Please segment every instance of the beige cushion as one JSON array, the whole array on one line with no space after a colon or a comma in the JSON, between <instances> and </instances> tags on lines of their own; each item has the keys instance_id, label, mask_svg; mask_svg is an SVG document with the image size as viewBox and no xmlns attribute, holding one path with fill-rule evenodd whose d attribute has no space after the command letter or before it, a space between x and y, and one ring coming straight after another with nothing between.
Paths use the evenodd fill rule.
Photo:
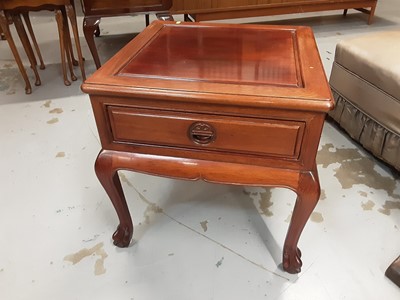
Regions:
<instances>
[{"instance_id":1,"label":"beige cushion","mask_svg":"<svg viewBox=\"0 0 400 300\"><path fill-rule=\"evenodd\" d=\"M342 41L336 46L336 52L330 79L330 83L336 103L335 109L328 114L352 137L377 157L385 161L400 171L400 31L388 31L390 32L375 33Z\"/></svg>"},{"instance_id":2,"label":"beige cushion","mask_svg":"<svg viewBox=\"0 0 400 300\"><path fill-rule=\"evenodd\" d=\"M331 88L337 92L365 114L378 123L390 130L400 135L400 98L396 98L362 78L358 75L348 70L347 67L334 62L331 74L330 81ZM337 109L332 113L337 113Z\"/></svg>"},{"instance_id":3,"label":"beige cushion","mask_svg":"<svg viewBox=\"0 0 400 300\"><path fill-rule=\"evenodd\" d=\"M398 99L400 99L400 30L395 31L389 31L385 32L371 33L355 38L344 40L337 45L335 55L335 62L343 66L372 84Z\"/></svg>"}]
</instances>

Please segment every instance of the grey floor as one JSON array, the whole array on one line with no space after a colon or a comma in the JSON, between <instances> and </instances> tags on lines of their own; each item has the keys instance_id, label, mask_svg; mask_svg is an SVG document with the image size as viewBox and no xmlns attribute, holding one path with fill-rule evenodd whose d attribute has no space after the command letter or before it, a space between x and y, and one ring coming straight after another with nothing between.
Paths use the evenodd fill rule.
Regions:
<instances>
[{"instance_id":1,"label":"grey floor","mask_svg":"<svg viewBox=\"0 0 400 300\"><path fill-rule=\"evenodd\" d=\"M6 41L0 42L0 299L220 299L319 299L349 299L353 300L400 299L400 289L384 276L385 270L400 253L400 176L369 155L333 125L327 122L324 129L318 154L318 167L322 190L321 198L304 231L299 244L303 254L303 271L296 275L286 274L280 268L282 247L295 199L295 193L284 189L239 187L173 180L129 172L119 172L135 224L134 242L124 250L112 246L111 236L118 222L111 204L94 174L93 164L100 147L88 96L80 91L81 78L77 67L78 80L68 87L62 83L57 30L52 12L31 13L33 24L47 68L41 72L42 86L34 87L31 95L24 95L24 85ZM379 0L374 23L368 26L365 15L351 10L345 19L339 11L223 21L227 23L254 23L307 25L313 28L328 78L337 44L342 39L378 31L400 30L400 6L397 0ZM101 23L101 37L96 39L102 61L106 60L144 28L144 16L104 19ZM80 27L87 74L94 73L95 68ZM79 13L79 25L83 19Z\"/></svg>"}]
</instances>

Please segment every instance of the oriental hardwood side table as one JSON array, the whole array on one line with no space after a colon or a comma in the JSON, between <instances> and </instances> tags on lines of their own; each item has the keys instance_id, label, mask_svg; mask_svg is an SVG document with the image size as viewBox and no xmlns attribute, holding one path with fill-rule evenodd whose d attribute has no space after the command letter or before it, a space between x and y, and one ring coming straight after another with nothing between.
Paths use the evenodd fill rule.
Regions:
<instances>
[{"instance_id":1,"label":"oriental hardwood side table","mask_svg":"<svg viewBox=\"0 0 400 300\"><path fill-rule=\"evenodd\" d=\"M120 223L113 237L115 246L124 247L129 245L133 232L133 226L117 171L123 169L161 176L226 184L285 187L294 190L298 195L283 249L283 269L291 274L301 272L301 253L297 246L300 235L319 198L320 188L315 159L326 112L333 108L333 101L311 29L303 27L246 25L205 24L155 21L83 83L82 88L90 97L102 145L102 149L95 163L95 172L115 207Z\"/></svg>"}]
</instances>

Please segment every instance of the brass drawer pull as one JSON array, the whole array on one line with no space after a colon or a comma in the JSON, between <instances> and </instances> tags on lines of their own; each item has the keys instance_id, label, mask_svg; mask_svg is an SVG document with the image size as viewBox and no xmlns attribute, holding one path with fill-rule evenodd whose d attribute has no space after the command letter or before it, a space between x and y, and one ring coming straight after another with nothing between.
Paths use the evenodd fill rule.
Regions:
<instances>
[{"instance_id":1,"label":"brass drawer pull","mask_svg":"<svg viewBox=\"0 0 400 300\"><path fill-rule=\"evenodd\" d=\"M196 144L205 145L209 144L214 141L216 137L216 133L214 127L209 124L202 122L197 122L192 124L189 128L188 134L190 139Z\"/></svg>"}]
</instances>

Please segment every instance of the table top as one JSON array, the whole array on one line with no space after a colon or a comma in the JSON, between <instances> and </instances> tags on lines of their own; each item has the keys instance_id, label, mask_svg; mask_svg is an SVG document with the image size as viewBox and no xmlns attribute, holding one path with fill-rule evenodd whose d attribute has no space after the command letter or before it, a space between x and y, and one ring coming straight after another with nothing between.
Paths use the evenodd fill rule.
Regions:
<instances>
[{"instance_id":1,"label":"table top","mask_svg":"<svg viewBox=\"0 0 400 300\"><path fill-rule=\"evenodd\" d=\"M293 31L283 31L242 28L235 30L228 28L221 28L217 31L212 27L166 26L150 43L132 58L129 63L122 68L118 75L137 77L149 77L174 80L214 82L238 84L271 84L289 86L302 86L301 77L296 66L297 51L293 51Z\"/></svg>"},{"instance_id":2,"label":"table top","mask_svg":"<svg viewBox=\"0 0 400 300\"><path fill-rule=\"evenodd\" d=\"M223 102L234 95L236 103L249 105L257 103L263 105L280 105L299 106L299 102L306 109L310 109L328 111L332 106L332 98L311 29L306 27L251 25L237 25L201 23L167 22L155 21L96 72L82 85L83 90L90 94L156 94L165 95L167 90L178 97L200 98L204 101L215 101L215 94Z\"/></svg>"}]
</instances>

